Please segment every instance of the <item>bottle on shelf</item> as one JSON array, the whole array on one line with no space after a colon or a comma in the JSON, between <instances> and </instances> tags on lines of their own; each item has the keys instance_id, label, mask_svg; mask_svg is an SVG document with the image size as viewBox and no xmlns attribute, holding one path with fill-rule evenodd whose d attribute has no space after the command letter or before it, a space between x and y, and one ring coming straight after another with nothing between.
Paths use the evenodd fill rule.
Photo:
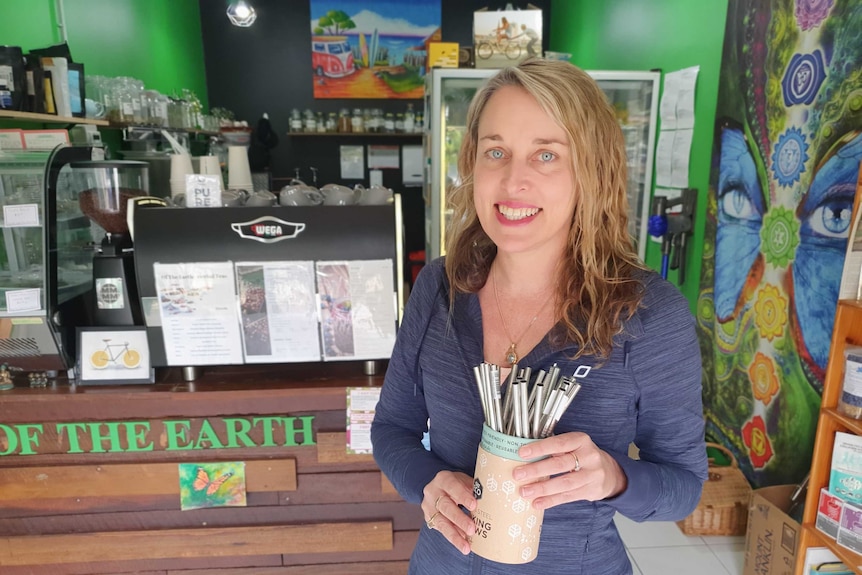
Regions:
<instances>
[{"instance_id":1,"label":"bottle on shelf","mask_svg":"<svg viewBox=\"0 0 862 575\"><path fill-rule=\"evenodd\" d=\"M291 111L289 127L291 132L301 132L303 128L302 118L300 112L297 108L293 108Z\"/></svg>"},{"instance_id":2,"label":"bottle on shelf","mask_svg":"<svg viewBox=\"0 0 862 575\"><path fill-rule=\"evenodd\" d=\"M342 108L339 113L338 122L338 133L351 133L351 120L349 112L347 108Z\"/></svg>"},{"instance_id":3,"label":"bottle on shelf","mask_svg":"<svg viewBox=\"0 0 862 575\"><path fill-rule=\"evenodd\" d=\"M415 116L412 103L408 103L406 112L404 113L403 126L403 131L406 133L413 133L415 128Z\"/></svg>"},{"instance_id":4,"label":"bottle on shelf","mask_svg":"<svg viewBox=\"0 0 862 575\"><path fill-rule=\"evenodd\" d=\"M351 118L351 132L356 133L360 133L364 132L364 122L363 117L362 110L358 108L353 109L353 114Z\"/></svg>"}]
</instances>

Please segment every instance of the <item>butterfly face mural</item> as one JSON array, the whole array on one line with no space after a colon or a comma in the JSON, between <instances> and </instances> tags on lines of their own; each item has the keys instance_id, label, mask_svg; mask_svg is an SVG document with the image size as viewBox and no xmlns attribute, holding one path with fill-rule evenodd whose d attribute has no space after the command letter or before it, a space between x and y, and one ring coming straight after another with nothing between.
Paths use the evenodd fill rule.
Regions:
<instances>
[{"instance_id":1,"label":"butterfly face mural","mask_svg":"<svg viewBox=\"0 0 862 575\"><path fill-rule=\"evenodd\" d=\"M697 313L704 367L704 397L708 436L734 450L744 471L755 485L798 482L808 470L823 377L826 366L862 150L862 74L856 65L862 55L862 0L730 0L721 77L705 244L705 260Z\"/></svg>"}]
</instances>

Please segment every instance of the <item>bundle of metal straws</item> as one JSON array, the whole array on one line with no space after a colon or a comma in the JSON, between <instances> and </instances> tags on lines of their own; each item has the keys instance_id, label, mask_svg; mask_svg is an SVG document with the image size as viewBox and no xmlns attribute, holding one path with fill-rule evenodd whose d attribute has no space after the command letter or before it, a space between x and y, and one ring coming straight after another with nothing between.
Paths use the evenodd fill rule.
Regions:
<instances>
[{"instance_id":1,"label":"bundle of metal straws","mask_svg":"<svg viewBox=\"0 0 862 575\"><path fill-rule=\"evenodd\" d=\"M575 375L568 377L560 377L560 370L555 363L547 372L540 369L531 387L530 380L532 373L529 367L520 369L514 364L505 384L505 391L500 380L500 367L494 364L484 363L474 367L475 378L482 404L486 425L499 432L518 437L536 439L551 436L554 428L582 386L575 379Z\"/></svg>"}]
</instances>

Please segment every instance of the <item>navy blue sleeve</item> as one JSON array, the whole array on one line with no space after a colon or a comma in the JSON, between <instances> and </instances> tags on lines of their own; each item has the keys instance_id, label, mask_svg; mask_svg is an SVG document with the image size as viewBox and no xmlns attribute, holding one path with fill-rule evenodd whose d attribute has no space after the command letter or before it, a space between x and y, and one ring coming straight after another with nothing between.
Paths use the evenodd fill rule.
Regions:
<instances>
[{"instance_id":1,"label":"navy blue sleeve","mask_svg":"<svg viewBox=\"0 0 862 575\"><path fill-rule=\"evenodd\" d=\"M629 368L639 388L638 417L635 444L640 449L639 460L632 460L625 454L611 453L627 475L627 488L622 494L604 501L626 516L636 521L655 520L681 520L692 512L699 501L707 474L707 457L705 445L701 379L702 375L701 357L694 324L687 302L676 288L662 280L658 279L648 283L649 296L645 298L645 308L639 313L645 334L631 342Z\"/></svg>"},{"instance_id":2,"label":"navy blue sleeve","mask_svg":"<svg viewBox=\"0 0 862 575\"><path fill-rule=\"evenodd\" d=\"M371 437L375 461L403 498L408 502L421 503L424 488L440 470L453 470L440 459L425 449L421 442L423 434L427 429L428 414L425 401L419 357L431 314L440 298L447 297L443 288L443 267L439 260L424 267L418 276L408 301L385 377L371 429Z\"/></svg>"}]
</instances>

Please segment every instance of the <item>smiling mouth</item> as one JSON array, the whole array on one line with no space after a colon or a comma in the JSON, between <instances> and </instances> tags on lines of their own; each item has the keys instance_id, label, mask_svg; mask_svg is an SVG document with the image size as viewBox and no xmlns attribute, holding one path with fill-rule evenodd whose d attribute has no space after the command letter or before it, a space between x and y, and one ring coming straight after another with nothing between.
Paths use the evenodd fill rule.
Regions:
<instances>
[{"instance_id":1,"label":"smiling mouth","mask_svg":"<svg viewBox=\"0 0 862 575\"><path fill-rule=\"evenodd\" d=\"M499 213L505 218L510 221L518 221L535 215L542 210L539 208L510 208L506 206L497 204L497 208Z\"/></svg>"}]
</instances>

